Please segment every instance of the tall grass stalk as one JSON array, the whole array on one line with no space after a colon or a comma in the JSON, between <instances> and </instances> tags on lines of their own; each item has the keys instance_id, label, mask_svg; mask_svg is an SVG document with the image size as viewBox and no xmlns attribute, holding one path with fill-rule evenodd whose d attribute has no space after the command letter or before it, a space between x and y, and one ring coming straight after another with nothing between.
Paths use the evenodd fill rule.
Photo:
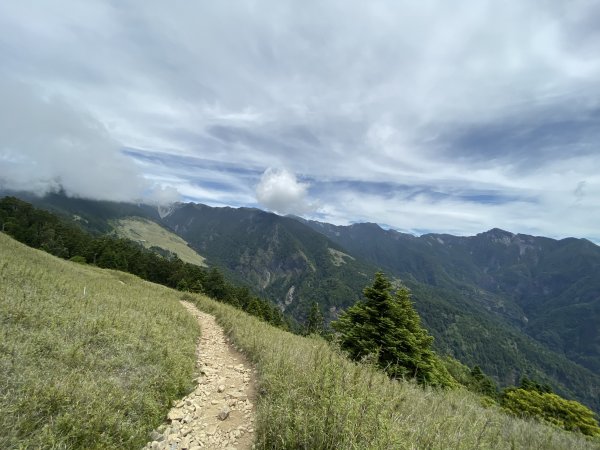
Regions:
<instances>
[{"instance_id":1,"label":"tall grass stalk","mask_svg":"<svg viewBox=\"0 0 600 450\"><path fill-rule=\"evenodd\" d=\"M195 358L195 344L199 331L197 323L179 304L179 293L123 273L98 269L57 259L43 252L28 248L0 233L0 448L55 448L116 449L139 448L148 440L148 432L162 422L173 399L180 397L191 388Z\"/></svg>"},{"instance_id":2,"label":"tall grass stalk","mask_svg":"<svg viewBox=\"0 0 600 450\"><path fill-rule=\"evenodd\" d=\"M259 390L257 428L257 448L264 449L484 449L583 449L600 448L599 441L535 422L510 417L498 409L482 407L480 398L465 390L441 390L424 389L411 382L394 381L372 366L353 363L322 339L299 337L272 327L228 306L198 295L187 296L202 309L215 314L234 341L257 366L259 381Z\"/></svg>"}]
</instances>

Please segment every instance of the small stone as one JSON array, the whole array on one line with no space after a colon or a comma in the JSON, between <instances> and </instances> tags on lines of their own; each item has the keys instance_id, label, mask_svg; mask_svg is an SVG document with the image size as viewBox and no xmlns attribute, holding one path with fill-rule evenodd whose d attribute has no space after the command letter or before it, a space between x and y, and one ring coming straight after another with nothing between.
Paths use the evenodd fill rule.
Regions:
<instances>
[{"instance_id":1,"label":"small stone","mask_svg":"<svg viewBox=\"0 0 600 450\"><path fill-rule=\"evenodd\" d=\"M230 413L230 410L228 406L224 406L226 407L222 408L218 415L218 418L223 421L224 420L228 418Z\"/></svg>"},{"instance_id":2,"label":"small stone","mask_svg":"<svg viewBox=\"0 0 600 450\"><path fill-rule=\"evenodd\" d=\"M180 420L183 419L184 415L182 411L178 409L172 409L168 414L168 419L172 421Z\"/></svg>"},{"instance_id":3,"label":"small stone","mask_svg":"<svg viewBox=\"0 0 600 450\"><path fill-rule=\"evenodd\" d=\"M160 442L160 441L164 440L164 436L160 433L155 430L150 433L150 438L152 441L156 441Z\"/></svg>"},{"instance_id":4,"label":"small stone","mask_svg":"<svg viewBox=\"0 0 600 450\"><path fill-rule=\"evenodd\" d=\"M189 449L190 445L189 440L189 438L184 438L181 442L179 448L183 450L185 450Z\"/></svg>"},{"instance_id":5,"label":"small stone","mask_svg":"<svg viewBox=\"0 0 600 450\"><path fill-rule=\"evenodd\" d=\"M223 385L219 385L217 389L217 392L221 393L222 392L225 390L225 386Z\"/></svg>"}]
</instances>

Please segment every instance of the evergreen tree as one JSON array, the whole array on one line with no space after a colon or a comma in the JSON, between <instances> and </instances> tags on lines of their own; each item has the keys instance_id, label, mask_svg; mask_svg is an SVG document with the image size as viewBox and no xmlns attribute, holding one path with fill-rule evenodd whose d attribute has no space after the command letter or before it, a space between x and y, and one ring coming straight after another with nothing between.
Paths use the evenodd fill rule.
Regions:
<instances>
[{"instance_id":1,"label":"evergreen tree","mask_svg":"<svg viewBox=\"0 0 600 450\"><path fill-rule=\"evenodd\" d=\"M306 326L306 334L316 334L323 335L325 332L324 318L319 306L317 302L313 302L307 319Z\"/></svg>"},{"instance_id":2,"label":"evergreen tree","mask_svg":"<svg viewBox=\"0 0 600 450\"><path fill-rule=\"evenodd\" d=\"M493 380L484 373L478 365L475 365L470 373L470 379L468 385L469 390L483 394L494 399L498 396L498 389L496 385Z\"/></svg>"},{"instance_id":3,"label":"evergreen tree","mask_svg":"<svg viewBox=\"0 0 600 450\"><path fill-rule=\"evenodd\" d=\"M422 384L437 384L441 382L434 354L431 348L433 339L421 325L419 317L413 306L408 289L403 286L392 295L392 285L380 271L375 276L374 283L363 291L366 301L357 303L340 316L339 320L332 322L332 326L339 334L339 341L343 350L347 351L352 359L374 358L379 366L393 378L415 378Z\"/></svg>"}]
</instances>

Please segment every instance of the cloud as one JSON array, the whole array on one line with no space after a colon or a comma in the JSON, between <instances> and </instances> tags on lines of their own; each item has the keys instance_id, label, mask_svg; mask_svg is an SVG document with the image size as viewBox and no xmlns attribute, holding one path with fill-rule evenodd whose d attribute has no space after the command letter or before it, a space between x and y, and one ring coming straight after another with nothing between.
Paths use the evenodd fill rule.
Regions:
<instances>
[{"instance_id":1,"label":"cloud","mask_svg":"<svg viewBox=\"0 0 600 450\"><path fill-rule=\"evenodd\" d=\"M299 182L294 174L284 169L279 169L267 168L263 174L256 188L256 197L259 203L271 210L281 214L303 214L309 211L313 208L307 201L307 191L310 186L306 183Z\"/></svg>"},{"instance_id":2,"label":"cloud","mask_svg":"<svg viewBox=\"0 0 600 450\"><path fill-rule=\"evenodd\" d=\"M332 0L297 5L294 1L265 0L232 6L226 2L146 1L143 9L129 2L58 0L29 6L14 2L0 3L0 76L19 80L55 122L23 116L19 121L52 137L47 122L62 135L74 134L80 155L66 153L64 141L49 139L60 168L40 153L28 126L19 126L10 148L3 146L0 152L3 180L41 190L64 182L74 194L123 198L153 191L153 186L176 188L186 199L217 205L256 206L256 188L266 167L286 167L290 174L302 174L300 185L310 184L310 195L323 217L342 222L361 220L382 222L401 229L474 232L493 226L554 236L598 236L599 207L592 202L600 193L598 144L600 131L600 5L586 0L536 2L465 0L458 5L440 0L367 2ZM89 186L68 170L72 166L89 170ZM294 209L309 215L313 209L300 202ZM60 116L72 117L74 132ZM285 200L266 207L285 209ZM13 106L3 101L5 117ZM100 170L100 159L106 160L107 170ZM111 174L106 183L98 172ZM119 151L124 148L136 149L137 153ZM586 185L574 192L581 179ZM37 171L28 166L37 160Z\"/></svg>"},{"instance_id":3,"label":"cloud","mask_svg":"<svg viewBox=\"0 0 600 450\"><path fill-rule=\"evenodd\" d=\"M47 97L26 84L0 79L0 97L4 98L0 106L0 184L5 188L31 191L41 194L62 188L67 194L98 199L129 200L141 196L146 183L131 161L120 153L118 144L110 136L101 123L87 112L72 105L60 97L53 96Z\"/></svg>"}]
</instances>

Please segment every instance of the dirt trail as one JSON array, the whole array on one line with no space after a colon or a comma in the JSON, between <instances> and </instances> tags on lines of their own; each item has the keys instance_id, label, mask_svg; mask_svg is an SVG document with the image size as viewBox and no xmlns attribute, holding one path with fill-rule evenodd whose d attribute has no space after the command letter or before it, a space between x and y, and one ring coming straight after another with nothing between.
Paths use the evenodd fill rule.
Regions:
<instances>
[{"instance_id":1,"label":"dirt trail","mask_svg":"<svg viewBox=\"0 0 600 450\"><path fill-rule=\"evenodd\" d=\"M194 391L177 403L168 414L169 422L151 433L151 440L144 449L194 450L205 449L249 449L253 448L255 411L254 403L255 391L253 370L245 358L230 345L222 329L211 315L201 312L191 303L181 301L187 310L199 321L202 331L197 350L198 384Z\"/></svg>"}]
</instances>

